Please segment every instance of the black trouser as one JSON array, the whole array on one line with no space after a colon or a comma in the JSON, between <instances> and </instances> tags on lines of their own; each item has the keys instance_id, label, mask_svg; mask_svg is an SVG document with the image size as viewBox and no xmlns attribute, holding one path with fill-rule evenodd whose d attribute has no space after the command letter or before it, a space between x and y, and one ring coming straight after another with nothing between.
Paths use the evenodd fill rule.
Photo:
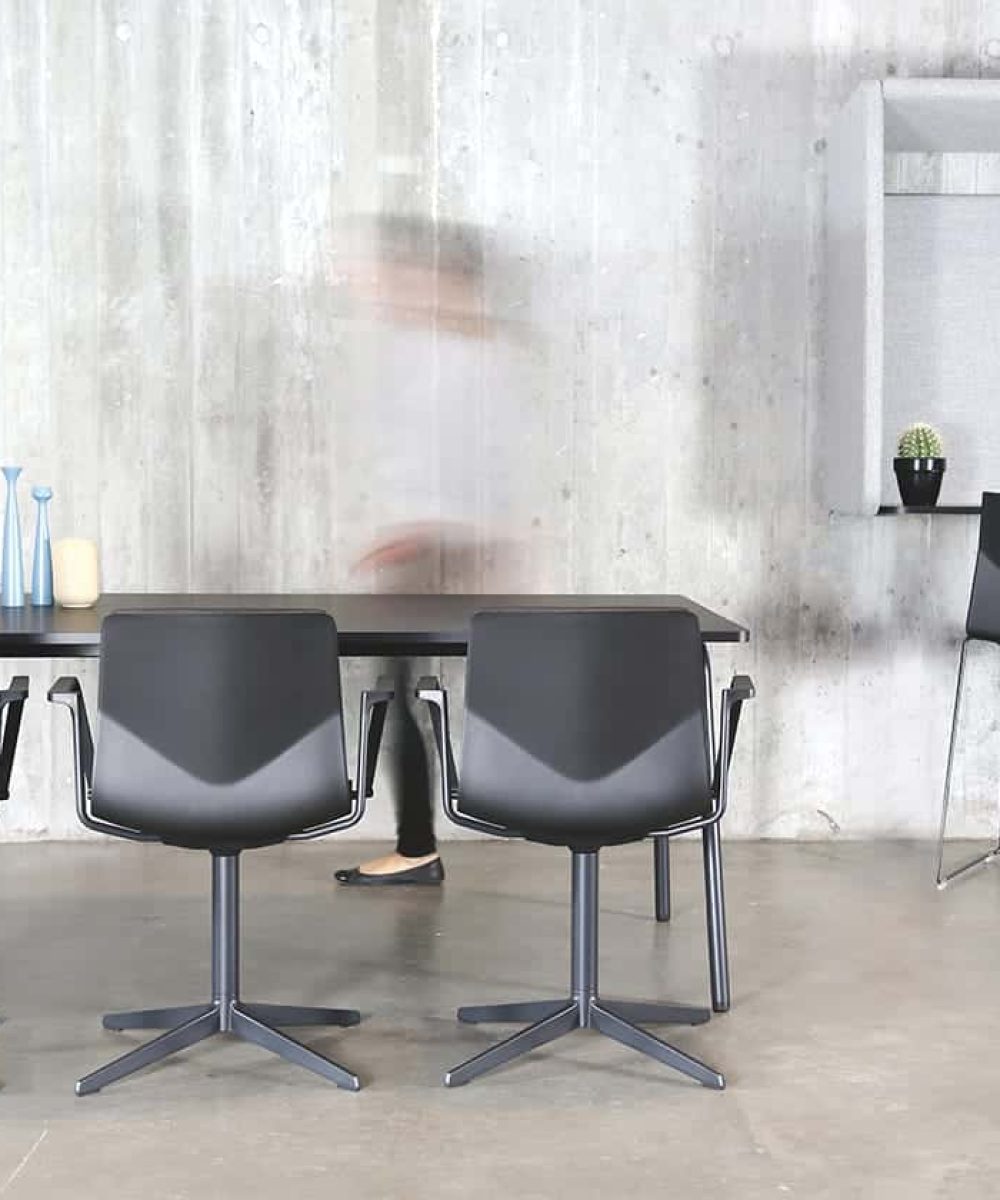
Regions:
<instances>
[{"instance_id":1,"label":"black trouser","mask_svg":"<svg viewBox=\"0 0 1000 1200\"><path fill-rule=\"evenodd\" d=\"M391 707L389 721L396 726L389 742L388 767L392 780L396 805L397 853L406 857L417 857L432 854L436 851L427 747L418 717L423 706L414 695L417 680L412 661L407 659L394 660L391 668L395 683L395 699Z\"/></svg>"}]
</instances>

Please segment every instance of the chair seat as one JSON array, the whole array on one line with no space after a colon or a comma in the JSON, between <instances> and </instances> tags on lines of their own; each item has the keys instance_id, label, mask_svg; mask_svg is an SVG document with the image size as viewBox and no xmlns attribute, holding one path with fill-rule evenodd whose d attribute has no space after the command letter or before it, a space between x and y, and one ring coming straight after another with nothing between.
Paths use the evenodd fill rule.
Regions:
<instances>
[{"instance_id":1,"label":"chair seat","mask_svg":"<svg viewBox=\"0 0 1000 1200\"><path fill-rule=\"evenodd\" d=\"M661 796L653 795L643 807L634 802L617 809L604 801L588 804L585 790L581 789L579 800L574 804L572 795L566 797L558 810L551 800L531 811L529 802L522 793L504 791L481 806L474 800L466 799L460 790L456 797L459 808L469 816L502 825L527 841L577 850L589 850L644 840L657 830L707 818L711 813L713 798L709 792L702 797L692 796L689 804L672 806L669 814L664 813Z\"/></svg>"},{"instance_id":2,"label":"chair seat","mask_svg":"<svg viewBox=\"0 0 1000 1200\"><path fill-rule=\"evenodd\" d=\"M141 819L141 829L168 844L195 849L249 849L279 842L298 832L344 816L351 810L350 790L340 785L337 768L342 751L340 719L326 719L279 756L244 776L221 782L207 780L162 756L157 749L105 716L102 724L91 803L95 817L134 828Z\"/></svg>"}]
</instances>

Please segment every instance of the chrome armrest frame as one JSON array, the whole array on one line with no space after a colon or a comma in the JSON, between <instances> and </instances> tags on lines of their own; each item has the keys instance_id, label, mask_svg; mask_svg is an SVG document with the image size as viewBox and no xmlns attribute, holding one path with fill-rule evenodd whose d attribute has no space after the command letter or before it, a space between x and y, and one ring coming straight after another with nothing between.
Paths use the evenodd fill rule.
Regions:
<instances>
[{"instance_id":1,"label":"chrome armrest frame","mask_svg":"<svg viewBox=\"0 0 1000 1200\"><path fill-rule=\"evenodd\" d=\"M734 675L729 686L723 690L720 705L719 732L718 742L711 747L715 766L711 792L712 804L708 814L685 821L666 830L653 832L650 837L670 837L704 828L721 820L728 806L730 769L740 717L744 703L754 698L755 690L752 680L746 675ZM714 722L710 722L710 737L714 743Z\"/></svg>"},{"instance_id":2,"label":"chrome armrest frame","mask_svg":"<svg viewBox=\"0 0 1000 1200\"><path fill-rule=\"evenodd\" d=\"M366 689L361 695L356 785L351 785L351 809L345 816L288 836L287 841L311 840L350 828L360 822L365 813L366 801L373 793L374 778L387 709L395 694L391 676L379 677L375 689Z\"/></svg>"},{"instance_id":3,"label":"chrome armrest frame","mask_svg":"<svg viewBox=\"0 0 1000 1200\"><path fill-rule=\"evenodd\" d=\"M94 746L84 697L79 680L75 677L65 676L56 679L46 695L50 703L62 705L70 710L72 724L76 806L78 818L84 826L96 832L136 841L151 842L160 841L159 837L95 817L91 809L93 778Z\"/></svg>"},{"instance_id":4,"label":"chrome armrest frame","mask_svg":"<svg viewBox=\"0 0 1000 1200\"><path fill-rule=\"evenodd\" d=\"M494 836L515 838L522 836L516 831L462 813L460 807L460 782L451 742L447 694L436 677L426 676L417 681L416 696L428 704L440 768L441 793L442 805L449 820L462 827Z\"/></svg>"}]
</instances>

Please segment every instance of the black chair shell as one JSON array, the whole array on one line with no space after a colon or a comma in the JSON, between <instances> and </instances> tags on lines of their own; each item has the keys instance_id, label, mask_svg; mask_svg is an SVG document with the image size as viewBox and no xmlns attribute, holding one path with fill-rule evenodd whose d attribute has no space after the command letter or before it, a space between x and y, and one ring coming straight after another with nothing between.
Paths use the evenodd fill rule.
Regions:
<instances>
[{"instance_id":1,"label":"black chair shell","mask_svg":"<svg viewBox=\"0 0 1000 1200\"><path fill-rule=\"evenodd\" d=\"M95 756L92 807L95 817L157 835L163 842L193 848L231 850L276 843L295 833L349 813L351 802L342 719L336 625L327 614L316 612L115 612L103 622L99 695L100 724Z\"/></svg>"},{"instance_id":2,"label":"black chair shell","mask_svg":"<svg viewBox=\"0 0 1000 1200\"><path fill-rule=\"evenodd\" d=\"M686 820L707 816L712 804L709 730L702 644L697 619L689 611L637 610L505 611L479 613L472 619L462 759L462 811L517 831L530 840L585 848L633 841Z\"/></svg>"},{"instance_id":3,"label":"black chair shell","mask_svg":"<svg viewBox=\"0 0 1000 1200\"><path fill-rule=\"evenodd\" d=\"M966 624L967 636L972 639L1000 643L1000 493L983 493L979 543Z\"/></svg>"}]
</instances>

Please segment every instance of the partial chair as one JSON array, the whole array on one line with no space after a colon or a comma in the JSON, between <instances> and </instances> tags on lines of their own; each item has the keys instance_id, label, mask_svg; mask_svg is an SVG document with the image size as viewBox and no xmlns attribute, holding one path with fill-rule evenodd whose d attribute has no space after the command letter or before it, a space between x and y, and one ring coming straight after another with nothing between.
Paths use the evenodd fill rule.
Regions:
<instances>
[{"instance_id":1,"label":"partial chair","mask_svg":"<svg viewBox=\"0 0 1000 1200\"><path fill-rule=\"evenodd\" d=\"M0 691L0 803L9 799L9 789L21 722L24 703L29 693L29 680L27 676L14 676L8 688Z\"/></svg>"},{"instance_id":2,"label":"partial chair","mask_svg":"<svg viewBox=\"0 0 1000 1200\"><path fill-rule=\"evenodd\" d=\"M446 1073L445 1084L455 1087L579 1027L592 1028L673 1067L710 1088L723 1088L723 1075L642 1029L638 1023L700 1024L710 1018L707 1008L604 1000L598 989L598 861L600 848L649 837L702 829L720 820L726 808L733 735L740 706L754 694L749 677L736 676L722 699L720 750L713 756L700 631L695 615L683 610L526 610L484 611L473 618L469 646L461 781L450 746L447 696L436 679L423 678L417 692L428 703L441 765L442 798L446 814L458 825L490 834L567 847L572 857L571 990L567 998L460 1008L461 1022L533 1022L520 1032Z\"/></svg>"},{"instance_id":3,"label":"partial chair","mask_svg":"<svg viewBox=\"0 0 1000 1200\"><path fill-rule=\"evenodd\" d=\"M962 640L945 778L938 849L936 881L939 888L943 888L954 879L1000 856L1000 836L992 849L945 874L944 867L944 853L957 735L964 691L964 680L968 649L971 642L978 641L1000 645L1000 493L983 493L979 541L966 624L966 637Z\"/></svg>"},{"instance_id":4,"label":"partial chair","mask_svg":"<svg viewBox=\"0 0 1000 1200\"><path fill-rule=\"evenodd\" d=\"M389 688L363 693L356 788L348 780L341 700L337 630L332 618L321 612L159 611L113 613L102 625L99 697L99 740L95 751L80 683L63 676L50 688L49 700L70 708L75 752L77 813L85 827L117 837L207 851L212 855L212 983L210 1000L182 1007L107 1014L105 1029L163 1029L167 1032L78 1081L77 1094L90 1093L215 1034L230 1032L353 1091L361 1087L356 1075L272 1027L358 1024L358 1011L254 1003L241 1000L239 962L239 863L242 850L327 835L358 823L371 790Z\"/></svg>"},{"instance_id":5,"label":"partial chair","mask_svg":"<svg viewBox=\"0 0 1000 1200\"><path fill-rule=\"evenodd\" d=\"M29 694L29 676L14 676L8 688L0 691L0 776L0 802L9 799L9 789L21 723L24 704Z\"/></svg>"}]
</instances>

